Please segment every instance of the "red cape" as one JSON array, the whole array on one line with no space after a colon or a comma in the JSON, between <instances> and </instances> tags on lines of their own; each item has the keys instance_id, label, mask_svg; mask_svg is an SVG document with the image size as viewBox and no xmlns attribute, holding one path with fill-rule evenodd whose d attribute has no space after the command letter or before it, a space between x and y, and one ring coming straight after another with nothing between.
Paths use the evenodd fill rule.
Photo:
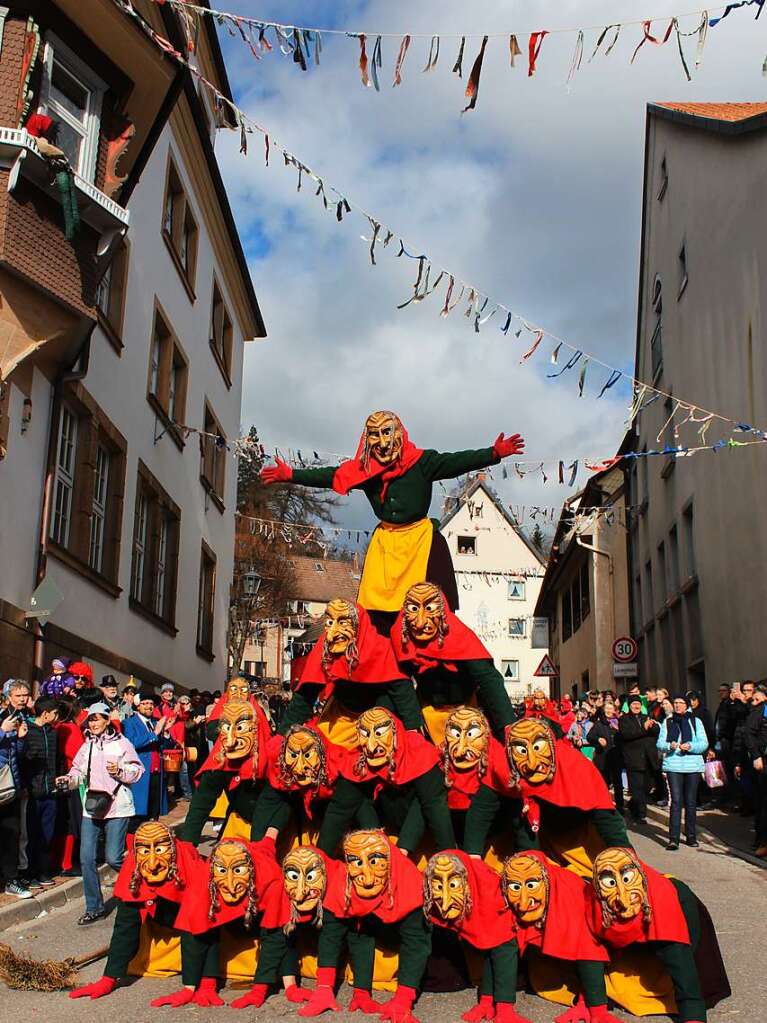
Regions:
<instances>
[{"instance_id":1,"label":"red cape","mask_svg":"<svg viewBox=\"0 0 767 1023\"><path fill-rule=\"evenodd\" d=\"M457 670L454 663L469 660L492 660L492 656L472 630L466 625L445 605L445 612L448 628L447 634L442 639L442 645L437 638L423 645L410 639L403 643L403 610L399 613L391 630L391 640L397 660L401 664L414 665L418 672L443 664L451 670Z\"/></svg>"},{"instance_id":2,"label":"red cape","mask_svg":"<svg viewBox=\"0 0 767 1023\"><path fill-rule=\"evenodd\" d=\"M210 753L199 769L198 774L208 771L215 770L223 771L233 776L228 788L231 789L244 780L262 779L266 776L268 760L268 746L271 739L271 729L264 713L260 706L252 704L255 710L257 726L257 740L258 746L256 762L251 754L242 759L232 761L224 759L223 763L218 761L218 754L223 744L223 738L219 735Z\"/></svg>"},{"instance_id":3,"label":"red cape","mask_svg":"<svg viewBox=\"0 0 767 1023\"><path fill-rule=\"evenodd\" d=\"M502 894L499 874L481 860L471 858L462 851L452 849L440 854L453 856L459 859L467 871L472 904L471 910L460 922L446 922L432 909L428 917L432 923L454 931L476 948L485 950L495 948L513 939L516 931L516 921Z\"/></svg>"},{"instance_id":4,"label":"red cape","mask_svg":"<svg viewBox=\"0 0 767 1023\"><path fill-rule=\"evenodd\" d=\"M440 756L437 748L419 733L412 730L408 731L397 717L392 714L396 736L396 746L393 772L388 763L372 771L361 756L361 750L339 751L343 754L339 764L340 773L348 780L355 783L377 780L382 784L399 786L404 785L423 775L439 763Z\"/></svg>"},{"instance_id":5,"label":"red cape","mask_svg":"<svg viewBox=\"0 0 767 1023\"><path fill-rule=\"evenodd\" d=\"M136 866L135 856L133 850L134 836L129 836L126 856L121 867L114 889L114 896L125 903L142 904L141 915L142 921L148 915L154 917L158 899L164 899L170 902L181 903L193 887L198 876L202 860L196 848L188 842L175 838L177 872L179 878L180 886L174 881L167 880L160 885L151 885L139 874L139 886L135 896L131 891L129 885Z\"/></svg>"},{"instance_id":6,"label":"red cape","mask_svg":"<svg viewBox=\"0 0 767 1023\"><path fill-rule=\"evenodd\" d=\"M402 433L402 450L400 456L393 465L384 466L371 456L368 468L364 466L363 461L366 438L366 433L363 429L354 458L343 462L335 472L333 480L333 490L345 496L350 490L361 487L366 483L375 479L381 479L381 499L384 500L390 481L403 475L416 464L423 454L423 449L417 448L410 440L406 430L400 421Z\"/></svg>"},{"instance_id":7,"label":"red cape","mask_svg":"<svg viewBox=\"0 0 767 1023\"><path fill-rule=\"evenodd\" d=\"M336 916L344 919L359 918L373 914L385 924L397 923L414 910L423 905L423 876L416 866L387 838L390 849L390 874L388 886L377 898L369 899L359 897L345 876L342 884L334 886L332 890L329 883L324 905Z\"/></svg>"},{"instance_id":8,"label":"red cape","mask_svg":"<svg viewBox=\"0 0 767 1023\"><path fill-rule=\"evenodd\" d=\"M342 655L332 657L327 672L322 664L324 636L317 640L307 657L306 662L297 684L297 688L304 684L318 684L325 685L337 681L348 681L360 683L383 683L407 678L398 665L390 642L375 629L366 610L357 603L358 627L356 641L358 661L351 671L346 657Z\"/></svg>"},{"instance_id":9,"label":"red cape","mask_svg":"<svg viewBox=\"0 0 767 1023\"><path fill-rule=\"evenodd\" d=\"M608 962L609 958L608 952L592 933L587 921L587 902L589 885L576 874L549 861L543 852L536 850L527 850L523 855L535 858L543 864L549 878L548 905L542 931L534 925L526 926L517 920L517 936L521 956L529 946L539 947L543 953L554 958L572 961L583 960Z\"/></svg>"},{"instance_id":10,"label":"red cape","mask_svg":"<svg viewBox=\"0 0 767 1023\"><path fill-rule=\"evenodd\" d=\"M258 842L249 842L242 839L235 840L248 851L253 862L255 873L256 912L259 916L259 924L265 928L283 927L289 920L289 903L284 888L281 870L277 862L274 839L263 839ZM219 899L219 906L211 920L209 916L210 904L210 858L202 859L195 865L195 875L183 902L176 921L176 928L194 934L199 934L243 918L247 909L247 897L234 905L228 905Z\"/></svg>"},{"instance_id":11,"label":"red cape","mask_svg":"<svg viewBox=\"0 0 767 1023\"><path fill-rule=\"evenodd\" d=\"M646 878L650 911L649 923L641 913L629 921L616 921L605 928L602 917L602 904L593 887L589 885L587 913L587 918L592 931L601 940L613 947L622 947L637 942L657 941L690 944L689 930L676 889L672 881L643 862L639 861ZM633 850L626 850L635 857Z\"/></svg>"},{"instance_id":12,"label":"red cape","mask_svg":"<svg viewBox=\"0 0 767 1023\"><path fill-rule=\"evenodd\" d=\"M327 783L309 787L303 787L293 783L287 785L281 774L279 762L287 736L276 735L271 738L267 747L267 780L274 789L284 792L298 793L302 795L305 810L309 819L312 820L311 803L315 800L326 800L331 797L340 771L341 762L346 752L327 740L321 732L309 724L301 725L303 730L309 731L319 739L324 749L327 769Z\"/></svg>"},{"instance_id":13,"label":"red cape","mask_svg":"<svg viewBox=\"0 0 767 1023\"><path fill-rule=\"evenodd\" d=\"M489 743L486 770L481 777L478 763L471 771L457 771L447 758L448 805L451 810L464 811L469 809L473 797L479 789L483 781L500 791L509 794L509 781L511 773L503 746L489 734ZM493 777L495 784L487 780L489 775Z\"/></svg>"},{"instance_id":14,"label":"red cape","mask_svg":"<svg viewBox=\"0 0 767 1023\"><path fill-rule=\"evenodd\" d=\"M531 698L525 699L525 707L524 718L548 719L559 725L564 729L563 718L555 702L548 698L545 705L542 710L537 709L533 706ZM571 720L575 719L574 712Z\"/></svg>"}]
</instances>

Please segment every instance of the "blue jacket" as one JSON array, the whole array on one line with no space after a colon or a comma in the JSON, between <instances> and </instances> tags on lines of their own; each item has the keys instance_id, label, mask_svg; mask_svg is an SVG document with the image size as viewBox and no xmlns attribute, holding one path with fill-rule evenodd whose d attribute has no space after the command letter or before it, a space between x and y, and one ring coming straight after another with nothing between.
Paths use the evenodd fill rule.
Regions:
<instances>
[{"instance_id":1,"label":"blue jacket","mask_svg":"<svg viewBox=\"0 0 767 1023\"><path fill-rule=\"evenodd\" d=\"M690 722L693 732L690 752L684 752L677 750L672 751L667 738L667 720L662 723L657 743L658 750L663 754L662 771L676 773L702 773L704 769L704 763L703 754L708 750L708 742L705 730L701 721L691 715Z\"/></svg>"},{"instance_id":2,"label":"blue jacket","mask_svg":"<svg viewBox=\"0 0 767 1023\"><path fill-rule=\"evenodd\" d=\"M164 737L155 735L153 729L148 728L145 719L136 713L122 721L122 732L134 747L144 768L141 778L131 786L135 807L135 815L144 816L148 814L149 800L151 756L153 751L160 755L160 816L168 813L168 802L161 751L171 744Z\"/></svg>"},{"instance_id":3,"label":"blue jacket","mask_svg":"<svg viewBox=\"0 0 767 1023\"><path fill-rule=\"evenodd\" d=\"M15 733L8 733L0 731L0 768L9 764L14 783L19 792L23 786L20 769L19 761L19 757L24 748L24 740L18 739Z\"/></svg>"}]
</instances>

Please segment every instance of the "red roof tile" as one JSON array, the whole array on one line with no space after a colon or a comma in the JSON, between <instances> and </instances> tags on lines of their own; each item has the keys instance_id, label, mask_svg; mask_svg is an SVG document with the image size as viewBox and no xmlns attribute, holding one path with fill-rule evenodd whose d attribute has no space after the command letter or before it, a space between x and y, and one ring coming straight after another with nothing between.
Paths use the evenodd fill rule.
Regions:
<instances>
[{"instance_id":1,"label":"red roof tile","mask_svg":"<svg viewBox=\"0 0 767 1023\"><path fill-rule=\"evenodd\" d=\"M314 558L294 555L289 559L294 578L290 588L290 598L314 602L327 602L335 598L350 600L356 600L360 579L360 569L351 562L333 559Z\"/></svg>"},{"instance_id":2,"label":"red roof tile","mask_svg":"<svg viewBox=\"0 0 767 1023\"><path fill-rule=\"evenodd\" d=\"M733 123L746 120L767 113L767 103L748 102L732 103L667 103L656 104L660 107L696 117Z\"/></svg>"}]
</instances>

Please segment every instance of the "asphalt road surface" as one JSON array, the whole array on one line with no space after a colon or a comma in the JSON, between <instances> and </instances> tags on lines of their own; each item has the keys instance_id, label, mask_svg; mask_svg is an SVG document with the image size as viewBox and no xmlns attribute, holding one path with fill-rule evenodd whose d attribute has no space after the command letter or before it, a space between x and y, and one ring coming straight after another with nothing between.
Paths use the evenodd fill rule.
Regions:
<instances>
[{"instance_id":1,"label":"asphalt road surface","mask_svg":"<svg viewBox=\"0 0 767 1023\"><path fill-rule=\"evenodd\" d=\"M670 871L692 886L708 907L716 926L734 995L708 1014L710 1023L760 1023L767 1020L764 979L767 974L767 871L728 855L718 845L703 838L701 849L667 853L659 842L664 837L660 828L652 824L635 833L638 853L659 870ZM180 978L162 979L134 979L105 999L71 1001L65 993L47 994L0 990L4 1021L8 1023L31 1023L37 1019L46 1023L104 1023L111 1020L128 1023L163 1020L172 1023L209 1019L222 1021L244 1019L257 1021L296 1016L297 1007L287 1002L282 994L272 996L260 1010L206 1009L195 1007L153 1009L148 1006L153 998L175 991L180 987ZM38 958L55 959L81 955L109 943L112 918L81 929L75 923L83 908L75 904L73 908L65 907L0 934L0 939L18 951ZM460 1014L476 1002L473 989L451 994L424 994L417 1004L416 1014L421 1023L458 1023ZM520 991L516 1010L534 1023L549 1023L563 1009ZM81 971L82 984L99 978L103 969L103 961ZM344 1012L323 1017L340 1023L360 1023L365 1017ZM350 991L344 987L337 998L342 1006L348 1004ZM222 995L228 1002L237 995L229 988ZM619 1019L634 1019L617 1009ZM668 1017L644 1017L649 1021Z\"/></svg>"}]
</instances>

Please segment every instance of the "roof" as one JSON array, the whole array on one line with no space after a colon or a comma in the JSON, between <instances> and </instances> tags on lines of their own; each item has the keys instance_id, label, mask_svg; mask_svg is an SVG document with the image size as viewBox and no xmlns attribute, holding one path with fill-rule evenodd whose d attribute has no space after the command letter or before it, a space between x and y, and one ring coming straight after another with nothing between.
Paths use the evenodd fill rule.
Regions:
<instances>
[{"instance_id":1,"label":"roof","mask_svg":"<svg viewBox=\"0 0 767 1023\"><path fill-rule=\"evenodd\" d=\"M509 513L502 503L499 497L488 484L484 476L479 475L458 494L457 498L452 498L455 502L455 507L442 517L439 526L441 532L468 500L481 488L511 528L515 532L535 558L541 565L545 565L546 560L530 541L518 523Z\"/></svg>"},{"instance_id":2,"label":"roof","mask_svg":"<svg viewBox=\"0 0 767 1023\"><path fill-rule=\"evenodd\" d=\"M665 102L648 105L648 113L659 117L722 134L739 134L767 128L767 103L750 102L716 103L686 103Z\"/></svg>"},{"instance_id":3,"label":"roof","mask_svg":"<svg viewBox=\"0 0 767 1023\"><path fill-rule=\"evenodd\" d=\"M293 575L293 581L291 585L291 599L297 599L313 602L328 602L334 598L356 601L360 580L359 567L353 562L329 558L325 559L300 556L293 556L289 562Z\"/></svg>"}]
</instances>

